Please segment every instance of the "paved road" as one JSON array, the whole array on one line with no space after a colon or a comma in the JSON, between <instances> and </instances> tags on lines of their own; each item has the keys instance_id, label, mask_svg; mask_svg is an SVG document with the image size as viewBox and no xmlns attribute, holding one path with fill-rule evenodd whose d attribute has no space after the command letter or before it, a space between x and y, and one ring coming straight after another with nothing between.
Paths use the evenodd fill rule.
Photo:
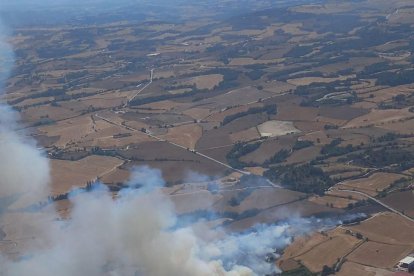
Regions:
<instances>
[{"instance_id":1,"label":"paved road","mask_svg":"<svg viewBox=\"0 0 414 276\"><path fill-rule=\"evenodd\" d=\"M392 212L399 215L404 218L414 223L414 219L404 214L388 205L369 195L365 193L358 191L350 190L346 189L342 189L338 188L339 191L341 191L358 194L366 197L370 199L380 205Z\"/></svg>"}]
</instances>

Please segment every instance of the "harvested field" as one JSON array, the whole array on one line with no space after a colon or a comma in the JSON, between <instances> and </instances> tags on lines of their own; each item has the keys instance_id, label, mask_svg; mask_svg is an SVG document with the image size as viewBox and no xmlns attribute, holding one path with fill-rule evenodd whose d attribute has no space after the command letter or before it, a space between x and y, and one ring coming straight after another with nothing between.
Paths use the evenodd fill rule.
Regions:
<instances>
[{"instance_id":1,"label":"harvested field","mask_svg":"<svg viewBox=\"0 0 414 276\"><path fill-rule=\"evenodd\" d=\"M347 123L343 128L355 128L367 126L372 125L380 126L387 123L396 122L402 119L413 118L414 114L408 111L408 109L398 109L378 110L376 109L365 115L356 118Z\"/></svg>"},{"instance_id":2,"label":"harvested field","mask_svg":"<svg viewBox=\"0 0 414 276\"><path fill-rule=\"evenodd\" d=\"M292 122L285 121L281 121L271 120L273 121L268 121L262 124L257 127L259 132L262 137L273 137L282 136L288 134L292 134L299 133L301 132L297 129L296 129Z\"/></svg>"},{"instance_id":3,"label":"harvested field","mask_svg":"<svg viewBox=\"0 0 414 276\"><path fill-rule=\"evenodd\" d=\"M171 128L168 129L168 133L159 137L175 143L183 146L187 148L194 149L197 142L201 137L202 135L202 129L199 125L193 124L187 124L189 125L184 125Z\"/></svg>"},{"instance_id":4,"label":"harvested field","mask_svg":"<svg viewBox=\"0 0 414 276\"><path fill-rule=\"evenodd\" d=\"M324 126L327 124L323 122L319 122L315 121L316 122L310 121L295 121L294 124L294 126L298 129L303 132L311 132L320 131L324 130Z\"/></svg>"},{"instance_id":5,"label":"harvested field","mask_svg":"<svg viewBox=\"0 0 414 276\"><path fill-rule=\"evenodd\" d=\"M414 119L408 119L410 120L405 120L400 122L396 122L391 124L387 124L380 127L382 128L389 131L396 132L401 134L405 134L409 135L413 134L414 130Z\"/></svg>"},{"instance_id":6,"label":"harvested field","mask_svg":"<svg viewBox=\"0 0 414 276\"><path fill-rule=\"evenodd\" d=\"M386 102L392 100L396 95L401 94L408 96L409 95L413 92L413 86L411 85L401 85L403 86L388 87L381 89L366 94L373 95L366 99L366 101L377 103Z\"/></svg>"},{"instance_id":7,"label":"harvested field","mask_svg":"<svg viewBox=\"0 0 414 276\"><path fill-rule=\"evenodd\" d=\"M247 130L260 124L264 122L268 119L268 115L262 114L250 114L237 119L217 129L214 129L204 132L202 137L199 140L197 144L197 149L201 150L224 146L234 144L230 136L234 133L237 133L241 131Z\"/></svg>"},{"instance_id":8,"label":"harvested field","mask_svg":"<svg viewBox=\"0 0 414 276\"><path fill-rule=\"evenodd\" d=\"M347 106L336 106L334 107L320 107L319 112L320 116L321 116L334 119L343 120L351 120L355 118L369 113L369 110L368 110L361 108L355 108Z\"/></svg>"},{"instance_id":9,"label":"harvested field","mask_svg":"<svg viewBox=\"0 0 414 276\"><path fill-rule=\"evenodd\" d=\"M48 118L54 121L57 121L81 115L81 111L73 111L68 108L56 107L51 106L47 105L43 105L41 106L37 106L26 109L21 112L22 119L27 123L35 123L39 122L43 118Z\"/></svg>"},{"instance_id":10,"label":"harvested field","mask_svg":"<svg viewBox=\"0 0 414 276\"><path fill-rule=\"evenodd\" d=\"M414 218L414 191L406 191L402 192L396 192L392 193L381 199L381 201L400 211L405 213L407 215Z\"/></svg>"},{"instance_id":11,"label":"harvested field","mask_svg":"<svg viewBox=\"0 0 414 276\"><path fill-rule=\"evenodd\" d=\"M299 163L308 162L314 159L321 154L320 153L321 148L317 146L312 146L295 151L287 158L286 163L289 164L294 164Z\"/></svg>"},{"instance_id":12,"label":"harvested field","mask_svg":"<svg viewBox=\"0 0 414 276\"><path fill-rule=\"evenodd\" d=\"M334 185L334 187L331 190L326 193L326 195L328 195L338 197L348 198L354 200L360 201L361 200L366 200L366 196L365 196L358 194L353 193L344 191L336 190Z\"/></svg>"},{"instance_id":13,"label":"harvested field","mask_svg":"<svg viewBox=\"0 0 414 276\"><path fill-rule=\"evenodd\" d=\"M195 77L190 80L189 80L184 83L191 84L192 84L196 85L197 89L201 89L201 90L205 89L210 90L219 85L223 80L223 75L219 74L213 74L209 75L204 75Z\"/></svg>"},{"instance_id":14,"label":"harvested field","mask_svg":"<svg viewBox=\"0 0 414 276\"><path fill-rule=\"evenodd\" d=\"M33 137L37 142L38 145L42 147L46 148L50 147L58 141L60 137L58 136L49 136L51 137L44 135L33 135Z\"/></svg>"},{"instance_id":15,"label":"harvested field","mask_svg":"<svg viewBox=\"0 0 414 276\"><path fill-rule=\"evenodd\" d=\"M165 101L160 101L152 103L145 104L140 106L140 108L145 108L155 110L165 110L170 111L181 107L185 107L189 105L188 104L176 102L168 100L163 100Z\"/></svg>"},{"instance_id":16,"label":"harvested field","mask_svg":"<svg viewBox=\"0 0 414 276\"><path fill-rule=\"evenodd\" d=\"M395 181L403 177L402 175L398 174L389 173L385 173L379 172L381 173L375 173L367 178L362 178L348 181L341 183L341 187L348 189L354 189L368 194L372 196L376 195L387 188Z\"/></svg>"},{"instance_id":17,"label":"harvested field","mask_svg":"<svg viewBox=\"0 0 414 276\"><path fill-rule=\"evenodd\" d=\"M108 128L101 131L99 131L88 136L83 139L82 142L77 143L77 147L98 147L106 149L109 148L121 147L125 147L130 144L149 141L154 140L143 133L139 132L131 132L119 127L113 126ZM115 137L120 134L130 134L130 136L122 137Z\"/></svg>"},{"instance_id":18,"label":"harvested field","mask_svg":"<svg viewBox=\"0 0 414 276\"><path fill-rule=\"evenodd\" d=\"M50 126L43 126L38 128L39 133L51 137L59 137L59 140L55 142L55 145L59 147L65 147L71 143L80 141L89 135L94 134L96 130L94 122L90 116L84 116L62 121ZM112 127L114 126L106 124L106 127ZM118 133L122 129L117 128Z\"/></svg>"},{"instance_id":19,"label":"harvested field","mask_svg":"<svg viewBox=\"0 0 414 276\"><path fill-rule=\"evenodd\" d=\"M377 57L352 57L347 61L339 62L332 64L325 65L318 67L313 68L314 71L319 71L323 73L331 74L333 72L337 72L346 68L353 68L353 71L356 72L363 70L364 68L365 67L372 64L379 63L383 61L381 58Z\"/></svg>"},{"instance_id":20,"label":"harvested field","mask_svg":"<svg viewBox=\"0 0 414 276\"><path fill-rule=\"evenodd\" d=\"M243 170L245 170L251 173L256 175L263 176L263 175L266 170L265 168L259 167L248 167Z\"/></svg>"},{"instance_id":21,"label":"harvested field","mask_svg":"<svg viewBox=\"0 0 414 276\"><path fill-rule=\"evenodd\" d=\"M252 162L261 164L281 150L283 149L290 150L294 144L297 139L293 136L283 136L276 139L268 140L264 141L258 149L246 155L241 158L242 161L247 163Z\"/></svg>"},{"instance_id":22,"label":"harvested field","mask_svg":"<svg viewBox=\"0 0 414 276\"><path fill-rule=\"evenodd\" d=\"M201 120L205 118L210 114L210 109L200 108L195 107L184 111L183 110L183 114L184 114L196 120Z\"/></svg>"},{"instance_id":23,"label":"harvested field","mask_svg":"<svg viewBox=\"0 0 414 276\"><path fill-rule=\"evenodd\" d=\"M329 240L329 237L319 232L315 232L308 235L301 236L295 237L292 243L285 249L281 259L277 262L280 266L287 260L297 257L306 253L310 251L315 247L320 244Z\"/></svg>"},{"instance_id":24,"label":"harvested field","mask_svg":"<svg viewBox=\"0 0 414 276\"><path fill-rule=\"evenodd\" d=\"M59 194L66 193L74 187L81 187L85 186L87 182L115 171L117 167L123 164L123 161L117 158L100 156L89 156L85 158L77 161L51 160L51 190L52 194Z\"/></svg>"},{"instance_id":25,"label":"harvested field","mask_svg":"<svg viewBox=\"0 0 414 276\"><path fill-rule=\"evenodd\" d=\"M241 66L257 64L274 64L279 63L284 61L284 59L283 58L267 60L261 60L250 58L235 58L231 60L230 65L233 66Z\"/></svg>"},{"instance_id":26,"label":"harvested field","mask_svg":"<svg viewBox=\"0 0 414 276\"><path fill-rule=\"evenodd\" d=\"M182 194L176 193L178 194L169 195L169 199L170 198L174 204L175 209L178 214L183 214L187 213L187 214L202 210L210 210L214 203L220 199L220 195L214 195L210 193L210 192L206 190L201 191L187 194Z\"/></svg>"},{"instance_id":27,"label":"harvested field","mask_svg":"<svg viewBox=\"0 0 414 276\"><path fill-rule=\"evenodd\" d=\"M228 92L224 94L220 95L197 102L197 105L203 105L210 108L217 110L222 110L223 108L227 108L235 105L235 99L237 99L237 105L244 105L257 102L261 99L267 98L273 95L268 92L263 91L251 86L247 86L247 87L235 89Z\"/></svg>"},{"instance_id":28,"label":"harvested field","mask_svg":"<svg viewBox=\"0 0 414 276\"><path fill-rule=\"evenodd\" d=\"M242 130L242 131L230 134L230 138L233 142L244 141L248 141L258 139L261 137L256 127L254 127L246 130Z\"/></svg>"},{"instance_id":29,"label":"harvested field","mask_svg":"<svg viewBox=\"0 0 414 276\"><path fill-rule=\"evenodd\" d=\"M183 183L188 177L189 173L197 173L203 175L208 175L214 178L218 178L223 176L227 174L227 169L220 165L211 161L206 160L199 157L195 157L200 159L192 160L179 160L175 161L171 160L163 161L135 161L128 164L124 169L130 169L136 166L148 166L161 170L163 178L166 182L168 186ZM161 155L160 159L164 158ZM178 158L182 158L181 156Z\"/></svg>"},{"instance_id":30,"label":"harvested field","mask_svg":"<svg viewBox=\"0 0 414 276\"><path fill-rule=\"evenodd\" d=\"M228 192L222 191L221 193L223 196L213 207L219 211L224 212L226 211L231 212L242 213L249 210L254 209L264 210L285 204L300 199L303 194L285 189L270 187L254 189L256 188L242 190L238 190L235 188L231 188ZM239 193L248 193L247 197L242 200L239 205L233 206L230 203L233 198L237 198Z\"/></svg>"},{"instance_id":31,"label":"harvested field","mask_svg":"<svg viewBox=\"0 0 414 276\"><path fill-rule=\"evenodd\" d=\"M372 241L397 245L407 245L414 246L414 241L412 238L414 235L414 223L409 221L402 217L398 215L391 213L386 212L378 215L372 218L365 221L359 225L354 226L350 226L344 227L351 230L354 232L358 232Z\"/></svg>"},{"instance_id":32,"label":"harvested field","mask_svg":"<svg viewBox=\"0 0 414 276\"><path fill-rule=\"evenodd\" d=\"M388 270L377 268L362 265L362 264L355 263L348 261L346 261L342 266L340 271L336 273L335 274L335 275L342 276L351 276L349 275L356 276L389 276L396 275L392 272Z\"/></svg>"},{"instance_id":33,"label":"harvested field","mask_svg":"<svg viewBox=\"0 0 414 276\"><path fill-rule=\"evenodd\" d=\"M316 117L318 116L319 112L319 108L310 107L306 107L300 106L300 100L294 96L287 95L284 99L280 99L277 103L278 109L277 116L277 120L286 121L306 121L304 122L316 121Z\"/></svg>"},{"instance_id":34,"label":"harvested field","mask_svg":"<svg viewBox=\"0 0 414 276\"><path fill-rule=\"evenodd\" d=\"M109 173L102 177L101 176L101 181L106 184L116 185L117 184L124 183L129 179L130 175L130 171L128 170L117 168L117 169Z\"/></svg>"},{"instance_id":35,"label":"harvested field","mask_svg":"<svg viewBox=\"0 0 414 276\"><path fill-rule=\"evenodd\" d=\"M194 122L194 119L185 115L173 113L148 113L132 112L128 112L122 115L122 119L129 121L136 121L147 124L147 125L163 127L164 126L168 126L177 124L190 123Z\"/></svg>"},{"instance_id":36,"label":"harvested field","mask_svg":"<svg viewBox=\"0 0 414 276\"><path fill-rule=\"evenodd\" d=\"M358 248L347 257L348 261L354 262L373 267L390 269L394 267L398 262L400 260L406 256L411 253L414 248L413 246L397 245L386 244L368 241Z\"/></svg>"},{"instance_id":37,"label":"harvested field","mask_svg":"<svg viewBox=\"0 0 414 276\"><path fill-rule=\"evenodd\" d=\"M148 165L161 170L165 179L167 180L169 184L176 184L180 181L184 180L190 172L194 172L214 177L217 176L222 176L226 174L227 168L193 153L193 152L176 147L166 142L155 142L144 142L132 147L128 150L118 152L124 158L136 161L130 163L123 169L128 169L137 165Z\"/></svg>"},{"instance_id":38,"label":"harvested field","mask_svg":"<svg viewBox=\"0 0 414 276\"><path fill-rule=\"evenodd\" d=\"M304 264L310 271L314 272L318 272L322 271L323 265L327 265L331 267L336 263L338 259L352 251L354 247L358 245L361 241L351 235L341 234L337 235L333 234L330 235L330 239L315 246L308 252L295 258L297 260Z\"/></svg>"},{"instance_id":39,"label":"harvested field","mask_svg":"<svg viewBox=\"0 0 414 276\"><path fill-rule=\"evenodd\" d=\"M0 243L0 251L7 256L13 258L17 258L21 257L22 253L27 252L27 250L39 250L39 248L44 248L44 242L39 245L40 241L35 238L44 237L44 232L45 230L44 225L52 225L55 218L54 216L50 216L50 210L41 212L25 212L21 211L7 212L0 217L0 226L1 232L5 234L5 238Z\"/></svg>"},{"instance_id":40,"label":"harvested field","mask_svg":"<svg viewBox=\"0 0 414 276\"><path fill-rule=\"evenodd\" d=\"M228 153L234 145L232 144L228 144L230 145L225 145L217 147L215 147L207 149L202 149L201 151L202 153L219 161L225 163L227 163L227 159L226 157Z\"/></svg>"},{"instance_id":41,"label":"harvested field","mask_svg":"<svg viewBox=\"0 0 414 276\"><path fill-rule=\"evenodd\" d=\"M328 206L332 206L334 208L347 208L349 204L353 204L357 202L357 200L354 200L346 198L341 197L327 196L321 196L323 197L318 196L314 196L309 199L312 202L319 204Z\"/></svg>"}]
</instances>

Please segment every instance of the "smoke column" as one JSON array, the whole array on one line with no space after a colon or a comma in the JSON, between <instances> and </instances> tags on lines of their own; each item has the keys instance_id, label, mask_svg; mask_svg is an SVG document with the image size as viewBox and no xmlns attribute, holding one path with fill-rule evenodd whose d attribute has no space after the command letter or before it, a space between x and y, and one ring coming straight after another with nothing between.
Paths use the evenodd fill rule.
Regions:
<instances>
[{"instance_id":1,"label":"smoke column","mask_svg":"<svg viewBox=\"0 0 414 276\"><path fill-rule=\"evenodd\" d=\"M18 114L5 104L1 104L0 98L0 186L0 198L12 195L23 193L30 196L30 201L44 199L43 197L47 194L47 187L49 180L49 167L47 159L43 158L41 153L36 147L35 143L29 139L17 134L16 129L18 126ZM0 97L4 92L4 86L14 63L14 55L11 47L7 42L7 35L5 27L0 23Z\"/></svg>"}]
</instances>

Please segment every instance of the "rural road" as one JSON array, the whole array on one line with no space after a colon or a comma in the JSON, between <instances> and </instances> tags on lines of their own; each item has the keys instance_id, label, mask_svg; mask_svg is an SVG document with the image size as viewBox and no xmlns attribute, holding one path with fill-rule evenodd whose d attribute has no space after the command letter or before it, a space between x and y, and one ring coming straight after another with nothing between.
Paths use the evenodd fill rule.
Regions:
<instances>
[{"instance_id":1,"label":"rural road","mask_svg":"<svg viewBox=\"0 0 414 276\"><path fill-rule=\"evenodd\" d=\"M358 191L350 190L346 189L342 189L338 188L338 191L342 191L352 193L358 194L370 199L380 205L392 212L399 215L404 218L414 223L414 219L410 217L409 217L401 212L384 203L373 197L365 193Z\"/></svg>"},{"instance_id":2,"label":"rural road","mask_svg":"<svg viewBox=\"0 0 414 276\"><path fill-rule=\"evenodd\" d=\"M176 147L178 147L185 150L189 150L188 148L173 142L160 138L154 135L149 132L148 131L144 132L135 128L131 127L115 122L96 113L94 116L107 122L111 124L116 125L131 131L135 131L143 133L152 138L162 142L166 142ZM193 153L204 158L214 162L234 171L238 172L244 175L250 175L251 173L234 168L227 164L213 158L195 150L190 150Z\"/></svg>"},{"instance_id":3,"label":"rural road","mask_svg":"<svg viewBox=\"0 0 414 276\"><path fill-rule=\"evenodd\" d=\"M252 189L260 189L269 188L274 189L277 187L269 186L254 186L252 187L248 187L232 189L219 189L218 192L229 192L242 191ZM204 189L199 189L201 190L189 192L183 193L175 193L168 195L171 196L177 196L192 195L205 192L212 193L208 190Z\"/></svg>"},{"instance_id":4,"label":"rural road","mask_svg":"<svg viewBox=\"0 0 414 276\"><path fill-rule=\"evenodd\" d=\"M150 81L135 94L134 95L133 97L126 102L123 106L124 108L127 107L129 103L133 100L141 93L150 85L152 84L153 80L154 73L154 69L151 69L150 74Z\"/></svg>"},{"instance_id":5,"label":"rural road","mask_svg":"<svg viewBox=\"0 0 414 276\"><path fill-rule=\"evenodd\" d=\"M237 169L225 163L213 158L198 151L191 149L191 150L186 147L170 141L158 137L150 133L148 130L144 132L140 130L115 122L96 113L94 116L105 121L111 124L119 126L131 131L137 131L145 134L150 137L159 141L166 142L174 146L185 150L189 150L193 153L204 158L216 163L222 166L244 175L251 175L251 173L243 170ZM153 80L154 72L155 69L151 69L150 77L150 81L143 87L130 99L127 102L123 107L127 107L130 102L138 95L144 91L148 86L152 84ZM274 188L280 188L280 186L276 184L269 180L266 181ZM247 104L247 105L259 102L260 101L256 101ZM291 93L292 92L287 92L282 94L282 95ZM272 96L268 98L275 97Z\"/></svg>"}]
</instances>

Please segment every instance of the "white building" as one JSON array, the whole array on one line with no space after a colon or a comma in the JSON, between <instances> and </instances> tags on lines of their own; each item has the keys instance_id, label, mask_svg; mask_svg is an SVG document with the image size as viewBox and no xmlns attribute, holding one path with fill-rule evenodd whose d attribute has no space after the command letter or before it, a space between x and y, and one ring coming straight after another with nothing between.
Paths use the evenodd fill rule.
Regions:
<instances>
[{"instance_id":1,"label":"white building","mask_svg":"<svg viewBox=\"0 0 414 276\"><path fill-rule=\"evenodd\" d=\"M408 256L403 259L397 264L397 269L401 271L404 271L409 272L414 271L414 256Z\"/></svg>"}]
</instances>

